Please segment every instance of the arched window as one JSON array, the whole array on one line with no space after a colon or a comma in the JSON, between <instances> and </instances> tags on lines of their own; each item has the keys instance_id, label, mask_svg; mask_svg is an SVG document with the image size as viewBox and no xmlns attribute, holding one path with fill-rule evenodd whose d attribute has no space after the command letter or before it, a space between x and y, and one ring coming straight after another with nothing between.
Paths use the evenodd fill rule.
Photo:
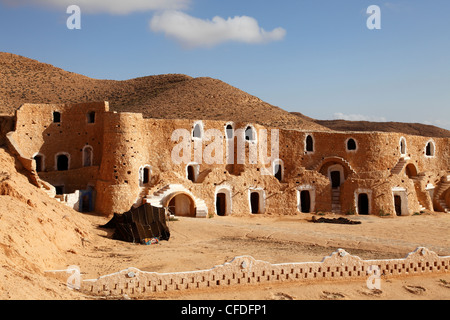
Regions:
<instances>
[{"instance_id":1,"label":"arched window","mask_svg":"<svg viewBox=\"0 0 450 320\"><path fill-rule=\"evenodd\" d=\"M305 151L309 152L313 152L314 150L314 143L313 139L311 135L309 135L306 137L305 144Z\"/></svg>"},{"instance_id":2,"label":"arched window","mask_svg":"<svg viewBox=\"0 0 450 320\"><path fill-rule=\"evenodd\" d=\"M234 129L232 125L233 124L227 124L225 129L226 133L226 139L233 139L234 137Z\"/></svg>"},{"instance_id":3,"label":"arched window","mask_svg":"<svg viewBox=\"0 0 450 320\"><path fill-rule=\"evenodd\" d=\"M279 159L278 159L273 162L273 174L277 180L282 181L284 172L283 161Z\"/></svg>"},{"instance_id":4,"label":"arched window","mask_svg":"<svg viewBox=\"0 0 450 320\"><path fill-rule=\"evenodd\" d=\"M406 153L406 141L404 137L403 136L400 140L400 153L403 155L407 154Z\"/></svg>"},{"instance_id":5,"label":"arched window","mask_svg":"<svg viewBox=\"0 0 450 320\"><path fill-rule=\"evenodd\" d=\"M347 150L349 151L353 151L357 149L357 145L355 140L352 138L351 138L347 140Z\"/></svg>"},{"instance_id":6,"label":"arched window","mask_svg":"<svg viewBox=\"0 0 450 320\"><path fill-rule=\"evenodd\" d=\"M92 166L93 160L93 148L90 146L85 146L83 149L83 166L86 167Z\"/></svg>"},{"instance_id":7,"label":"arched window","mask_svg":"<svg viewBox=\"0 0 450 320\"><path fill-rule=\"evenodd\" d=\"M192 137L196 139L202 139L203 130L203 126L201 122L197 122L196 124L195 122L192 133Z\"/></svg>"},{"instance_id":8,"label":"arched window","mask_svg":"<svg viewBox=\"0 0 450 320\"><path fill-rule=\"evenodd\" d=\"M426 148L425 152L426 156L431 157L435 156L435 145L433 141L429 141L426 146Z\"/></svg>"},{"instance_id":9,"label":"arched window","mask_svg":"<svg viewBox=\"0 0 450 320\"><path fill-rule=\"evenodd\" d=\"M256 136L255 129L251 126L250 125L246 127L245 132L245 140L248 141L254 141L256 140Z\"/></svg>"}]
</instances>

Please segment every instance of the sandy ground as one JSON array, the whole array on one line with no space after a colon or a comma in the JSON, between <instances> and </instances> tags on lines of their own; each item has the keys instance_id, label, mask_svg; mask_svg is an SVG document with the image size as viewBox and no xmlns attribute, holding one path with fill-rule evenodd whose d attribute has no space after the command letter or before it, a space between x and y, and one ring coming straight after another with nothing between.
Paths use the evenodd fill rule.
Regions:
<instances>
[{"instance_id":1,"label":"sandy ground","mask_svg":"<svg viewBox=\"0 0 450 320\"><path fill-rule=\"evenodd\" d=\"M383 218L368 216L354 216L349 218L361 221L360 225L319 224L310 222L312 214L287 217L248 216L234 217L218 217L206 219L178 218L178 221L170 222L171 237L169 241L162 241L158 245L146 246L115 241L110 239L112 231L95 227L95 240L90 243L88 253L73 257L72 263L80 266L84 279L91 279L121 270L131 266L147 271L158 272L169 272L203 270L227 262L240 255L250 255L257 259L274 263L320 261L338 248L344 248L350 253L366 259L402 258L420 246L425 246L443 256L450 255L450 239L448 232L450 225L450 215L440 214L393 218ZM285 300L300 299L351 300L368 299L450 299L450 273L423 278L418 276L401 279L382 280L381 292L369 290L364 281L341 283L332 282L316 284L280 284L201 291L194 291L190 293L171 293L148 297L150 299L230 300L267 299ZM109 220L107 218L91 215L86 217L95 226L103 224Z\"/></svg>"}]
</instances>

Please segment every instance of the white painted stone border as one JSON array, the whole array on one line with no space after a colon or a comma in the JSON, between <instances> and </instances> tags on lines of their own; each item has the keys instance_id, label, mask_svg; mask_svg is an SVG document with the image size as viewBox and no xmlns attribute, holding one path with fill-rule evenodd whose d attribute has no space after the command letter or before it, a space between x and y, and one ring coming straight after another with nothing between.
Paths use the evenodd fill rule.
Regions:
<instances>
[{"instance_id":1,"label":"white painted stone border","mask_svg":"<svg viewBox=\"0 0 450 320\"><path fill-rule=\"evenodd\" d=\"M244 286L260 284L294 282L335 281L366 280L369 276L368 272L372 266L376 266L380 269L381 279L432 274L450 273L450 256L440 257L434 252L420 246L415 251L410 253L403 259L363 260L356 256L351 255L343 249L339 249L319 262L311 262L272 264L268 262L257 260L250 256L240 256L225 264L216 266L208 270L168 273L145 272L135 268L130 268L108 275L102 276L97 279L83 280L80 290L90 295L105 296L115 296L126 295L136 297L141 297L163 292L203 289L210 289L234 286Z\"/></svg>"}]
</instances>

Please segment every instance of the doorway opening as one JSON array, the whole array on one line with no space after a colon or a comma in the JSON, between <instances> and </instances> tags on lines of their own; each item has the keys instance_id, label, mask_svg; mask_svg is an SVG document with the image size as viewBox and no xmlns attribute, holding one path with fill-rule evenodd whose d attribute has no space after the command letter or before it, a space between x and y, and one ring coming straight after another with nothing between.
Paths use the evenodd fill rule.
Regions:
<instances>
[{"instance_id":1,"label":"doorway opening","mask_svg":"<svg viewBox=\"0 0 450 320\"><path fill-rule=\"evenodd\" d=\"M90 146L85 146L83 149L83 166L86 167L92 166L93 150L94 149Z\"/></svg>"},{"instance_id":2,"label":"doorway opening","mask_svg":"<svg viewBox=\"0 0 450 320\"><path fill-rule=\"evenodd\" d=\"M144 184L148 184L150 181L150 168L147 167L143 169L143 182Z\"/></svg>"},{"instance_id":3,"label":"doorway opening","mask_svg":"<svg viewBox=\"0 0 450 320\"><path fill-rule=\"evenodd\" d=\"M224 193L217 193L216 198L216 211L217 215L221 216L225 216L227 213L226 194Z\"/></svg>"},{"instance_id":4,"label":"doorway opening","mask_svg":"<svg viewBox=\"0 0 450 320\"><path fill-rule=\"evenodd\" d=\"M257 192L251 192L250 196L251 212L252 214L256 214L260 213L260 205L259 207L260 201L260 194Z\"/></svg>"},{"instance_id":5,"label":"doorway opening","mask_svg":"<svg viewBox=\"0 0 450 320\"><path fill-rule=\"evenodd\" d=\"M369 215L369 199L368 194L364 193L360 193L358 196L358 214L363 215Z\"/></svg>"},{"instance_id":6,"label":"doorway opening","mask_svg":"<svg viewBox=\"0 0 450 320\"><path fill-rule=\"evenodd\" d=\"M171 199L168 206L171 213L172 214L176 216L193 217L195 217L196 213L195 212L195 206L194 202L191 197L185 194L178 194Z\"/></svg>"},{"instance_id":7,"label":"doorway opening","mask_svg":"<svg viewBox=\"0 0 450 320\"><path fill-rule=\"evenodd\" d=\"M310 191L308 190L302 190L300 194L300 208L302 213L310 213L311 211L311 198Z\"/></svg>"},{"instance_id":8,"label":"doorway opening","mask_svg":"<svg viewBox=\"0 0 450 320\"><path fill-rule=\"evenodd\" d=\"M195 170L193 165L189 165L187 168L187 176L188 180L193 181L191 182L195 182Z\"/></svg>"},{"instance_id":9,"label":"doorway opening","mask_svg":"<svg viewBox=\"0 0 450 320\"><path fill-rule=\"evenodd\" d=\"M42 155L37 155L34 157L36 168L36 172L42 172L44 167L43 163L43 159L44 159Z\"/></svg>"},{"instance_id":10,"label":"doorway opening","mask_svg":"<svg viewBox=\"0 0 450 320\"><path fill-rule=\"evenodd\" d=\"M417 176L418 174L417 169L414 164L411 163L406 166L405 171L406 174L410 179Z\"/></svg>"},{"instance_id":11,"label":"doorway opening","mask_svg":"<svg viewBox=\"0 0 450 320\"><path fill-rule=\"evenodd\" d=\"M59 185L61 186L55 186L56 195L63 195L64 193L64 185Z\"/></svg>"},{"instance_id":12,"label":"doorway opening","mask_svg":"<svg viewBox=\"0 0 450 320\"><path fill-rule=\"evenodd\" d=\"M330 177L333 190L335 188L339 188L341 184L341 175L340 171L331 171L330 173Z\"/></svg>"},{"instance_id":13,"label":"doorway opening","mask_svg":"<svg viewBox=\"0 0 450 320\"><path fill-rule=\"evenodd\" d=\"M61 154L57 156L57 171L64 171L68 170L69 166L69 158L68 156L64 154Z\"/></svg>"},{"instance_id":14,"label":"doorway opening","mask_svg":"<svg viewBox=\"0 0 450 320\"><path fill-rule=\"evenodd\" d=\"M401 216L402 214L402 200L400 195L395 195L394 198L394 202L395 212L397 216Z\"/></svg>"}]
</instances>

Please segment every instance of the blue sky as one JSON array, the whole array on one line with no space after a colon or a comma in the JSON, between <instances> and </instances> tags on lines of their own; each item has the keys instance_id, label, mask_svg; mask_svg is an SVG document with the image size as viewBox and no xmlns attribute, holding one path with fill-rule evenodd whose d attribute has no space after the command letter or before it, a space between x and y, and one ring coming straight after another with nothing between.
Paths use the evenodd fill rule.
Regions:
<instances>
[{"instance_id":1,"label":"blue sky","mask_svg":"<svg viewBox=\"0 0 450 320\"><path fill-rule=\"evenodd\" d=\"M450 129L450 2L446 0L394 0L390 1L340 0L220 1L215 0L0 0L0 50L26 56L74 72L95 78L120 80L156 74L179 73L195 77L206 76L219 79L288 111L297 111L316 119L332 119L339 118L359 120L417 122L431 124ZM65 11L71 3L81 8L81 30L69 30L65 24L69 16ZM381 8L381 30L369 30L365 24L369 16L366 11L371 4Z\"/></svg>"}]
</instances>

